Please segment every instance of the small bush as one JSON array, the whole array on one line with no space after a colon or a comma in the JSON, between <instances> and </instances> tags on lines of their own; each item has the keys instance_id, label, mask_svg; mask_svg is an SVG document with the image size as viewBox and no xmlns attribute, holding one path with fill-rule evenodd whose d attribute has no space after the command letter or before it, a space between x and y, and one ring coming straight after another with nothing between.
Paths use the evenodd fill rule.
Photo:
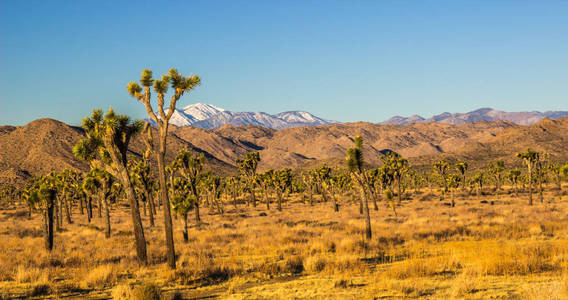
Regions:
<instances>
[{"instance_id":1,"label":"small bush","mask_svg":"<svg viewBox=\"0 0 568 300\"><path fill-rule=\"evenodd\" d=\"M305 264L305 270L311 273L318 273L324 270L327 264L327 260L323 257L319 256L311 256L306 259Z\"/></svg>"},{"instance_id":2,"label":"small bush","mask_svg":"<svg viewBox=\"0 0 568 300\"><path fill-rule=\"evenodd\" d=\"M105 287L111 285L116 282L117 278L117 274L116 270L113 265L103 265L95 268L88 273L84 278L80 285L86 288L95 288L100 289Z\"/></svg>"},{"instance_id":3,"label":"small bush","mask_svg":"<svg viewBox=\"0 0 568 300\"><path fill-rule=\"evenodd\" d=\"M132 299L137 300L160 300L161 292L160 288L155 284L146 282L141 285L136 287L133 292L132 295Z\"/></svg>"},{"instance_id":4,"label":"small bush","mask_svg":"<svg viewBox=\"0 0 568 300\"><path fill-rule=\"evenodd\" d=\"M120 284L113 288L111 293L112 299L117 300L129 300L133 298L133 292L131 287L127 284Z\"/></svg>"},{"instance_id":5,"label":"small bush","mask_svg":"<svg viewBox=\"0 0 568 300\"><path fill-rule=\"evenodd\" d=\"M292 256L287 258L284 262L283 271L285 273L289 273L298 274L302 272L304 270L303 259L301 256Z\"/></svg>"}]
</instances>

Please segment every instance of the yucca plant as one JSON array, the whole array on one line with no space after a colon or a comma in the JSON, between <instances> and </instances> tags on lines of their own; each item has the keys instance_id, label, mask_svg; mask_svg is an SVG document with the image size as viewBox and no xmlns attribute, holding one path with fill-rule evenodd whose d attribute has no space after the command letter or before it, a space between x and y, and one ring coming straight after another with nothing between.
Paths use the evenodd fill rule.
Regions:
<instances>
[{"instance_id":1,"label":"yucca plant","mask_svg":"<svg viewBox=\"0 0 568 300\"><path fill-rule=\"evenodd\" d=\"M278 200L278 204L277 209L282 212L282 206L283 196L284 192L290 188L292 183L292 173L290 168L286 168L284 169L276 170L272 176L272 180L276 193Z\"/></svg>"},{"instance_id":2,"label":"yucca plant","mask_svg":"<svg viewBox=\"0 0 568 300\"><path fill-rule=\"evenodd\" d=\"M461 176L461 186L465 191L466 185L466 174L469 166L467 162L459 162L455 164L456 171L457 170Z\"/></svg>"},{"instance_id":3,"label":"yucca plant","mask_svg":"<svg viewBox=\"0 0 568 300\"><path fill-rule=\"evenodd\" d=\"M354 138L354 147L347 148L346 164L353 182L356 184L359 190L363 203L364 216L366 225L365 235L367 240L371 240L372 236L369 207L368 203L370 195L368 180L364 168L364 163L362 147L363 145L363 139L359 135Z\"/></svg>"},{"instance_id":4,"label":"yucca plant","mask_svg":"<svg viewBox=\"0 0 568 300\"><path fill-rule=\"evenodd\" d=\"M85 130L87 136L76 144L73 149L75 156L83 160L89 161L92 167L103 169L119 180L129 201L134 235L138 261L143 264L147 264L147 259L146 242L140 214L139 205L133 185L130 178L127 156L128 148L132 137L139 133L144 125L141 121L131 122L130 118L124 115L116 114L111 107L103 117L102 110L94 110L90 117L87 117L82 120L82 126Z\"/></svg>"},{"instance_id":5,"label":"yucca plant","mask_svg":"<svg viewBox=\"0 0 568 300\"><path fill-rule=\"evenodd\" d=\"M155 151L158 163L158 176L161 188L160 195L164 208L164 219L168 266L174 270L176 266L172 223L170 207L170 202L168 198L165 165L165 159L168 131L169 122L176 109L176 105L179 100L184 94L188 94L200 84L200 77L196 75L184 76L178 72L176 68L171 68L167 74L162 75L161 79L154 79L152 71L148 69L143 69L139 83L131 82L127 85L127 89L130 95L143 103L150 118L157 125L159 133L159 146L157 151ZM170 99L169 106L166 110L164 106L165 102L165 96L170 86L173 90L173 94ZM157 115L151 103L151 90L152 86L157 97Z\"/></svg>"},{"instance_id":6,"label":"yucca plant","mask_svg":"<svg viewBox=\"0 0 568 300\"><path fill-rule=\"evenodd\" d=\"M189 189L195 200L194 206L195 212L195 219L196 223L202 222L199 211L200 200L200 191L198 187L202 178L201 174L203 167L205 163L205 157L203 153L199 154L194 154L188 150L182 149L176 157L174 161L171 166L172 171L178 171L184 176L188 183Z\"/></svg>"},{"instance_id":7,"label":"yucca plant","mask_svg":"<svg viewBox=\"0 0 568 300\"><path fill-rule=\"evenodd\" d=\"M539 153L531 150L532 149L527 149L526 151L521 153L517 153L516 155L518 158L523 160L527 167L527 173L528 179L527 177L529 192L529 205L533 205L532 189L533 183L533 175L534 169L539 160Z\"/></svg>"},{"instance_id":8,"label":"yucca plant","mask_svg":"<svg viewBox=\"0 0 568 300\"><path fill-rule=\"evenodd\" d=\"M252 202L253 207L256 207L255 185L255 178L258 165L260 160L260 156L259 152L250 152L242 159L237 159L236 163L239 169L239 172L243 179L246 183L246 188L249 192L251 197L249 203Z\"/></svg>"}]
</instances>

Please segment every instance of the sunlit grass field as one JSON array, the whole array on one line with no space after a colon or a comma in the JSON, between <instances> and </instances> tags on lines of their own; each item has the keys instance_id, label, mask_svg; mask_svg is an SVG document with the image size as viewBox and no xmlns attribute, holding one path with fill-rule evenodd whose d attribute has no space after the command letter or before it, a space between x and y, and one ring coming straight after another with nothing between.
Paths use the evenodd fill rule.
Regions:
<instances>
[{"instance_id":1,"label":"sunlit grass field","mask_svg":"<svg viewBox=\"0 0 568 300\"><path fill-rule=\"evenodd\" d=\"M209 298L248 299L404 299L408 298L529 299L568 299L568 198L555 191L544 193L545 202L529 206L526 193L516 196L508 191L500 195L476 196L458 192L454 209L448 206L449 199L442 200L438 191L423 190L404 199L397 208L397 217L383 201L377 211L371 210L373 237L369 243L364 240L364 222L357 203L350 203L351 195L343 195L339 213L334 212L331 203L320 202L312 206L301 201L300 195L289 195L281 213L274 209L267 211L261 202L255 209L241 202L236 210L231 203L225 203L225 215L217 214L217 210L202 208L202 224L196 224L190 214L190 241L184 244L182 236L183 222L179 217L174 220L178 269L167 269L161 216L163 211L158 211L157 227L150 228L147 216L143 215L150 265L141 268L136 262L130 219L126 206L114 206L111 216L112 238L104 239L104 219L95 217L89 225L85 216L73 211L73 224L64 224L64 229L56 234L54 251L50 254L44 250L40 216L36 214L30 220L24 207L6 207L0 211L0 294L1 298L34 297L67 297L111 299L144 298L144 290L158 290L164 299Z\"/></svg>"}]
</instances>

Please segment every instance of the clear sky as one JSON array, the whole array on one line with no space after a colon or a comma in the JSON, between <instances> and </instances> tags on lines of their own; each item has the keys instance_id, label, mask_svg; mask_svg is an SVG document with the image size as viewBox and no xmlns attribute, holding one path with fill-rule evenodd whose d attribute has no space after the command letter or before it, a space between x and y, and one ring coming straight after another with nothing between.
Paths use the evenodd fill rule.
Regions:
<instances>
[{"instance_id":1,"label":"clear sky","mask_svg":"<svg viewBox=\"0 0 568 300\"><path fill-rule=\"evenodd\" d=\"M94 108L108 108L111 104L117 111L139 118L145 117L143 106L128 96L125 86L129 81L137 80L142 69L151 67L158 76L174 66L182 73L196 73L202 77L202 85L192 94L182 98L178 106L204 101L233 111L262 111L273 113L290 110L306 110L325 118L343 121L381 121L395 115L419 114L426 117L443 112L464 112L485 106L509 111L532 110L568 110L568 1L316 1L89 1L0 1L0 124L23 125L36 118L49 117L76 124Z\"/></svg>"}]
</instances>

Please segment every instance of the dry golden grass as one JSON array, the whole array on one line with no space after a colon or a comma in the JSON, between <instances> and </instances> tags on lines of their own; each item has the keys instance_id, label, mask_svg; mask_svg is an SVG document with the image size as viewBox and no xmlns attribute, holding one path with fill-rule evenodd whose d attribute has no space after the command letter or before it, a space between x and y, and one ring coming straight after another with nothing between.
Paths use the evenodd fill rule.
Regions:
<instances>
[{"instance_id":1,"label":"dry golden grass","mask_svg":"<svg viewBox=\"0 0 568 300\"><path fill-rule=\"evenodd\" d=\"M29 220L18 207L0 211L0 298L43 296L86 296L120 299L140 298L151 299L160 293L168 298L211 297L235 299L297 298L318 299L429 298L470 298L567 299L568 293L568 202L550 192L545 195L546 203L527 206L526 194L517 199L511 195L486 196L482 199L458 194L456 208L447 207L436 195L421 194L412 197L397 208L398 217L382 202L379 211L372 211L373 240L363 240L364 222L357 205L343 202L339 213L334 212L330 203L321 203L311 206L294 200L285 204L284 211L266 211L261 204L256 208L241 206L236 210L228 203L226 215L210 214L207 208L202 209L203 224L191 224L189 243L182 241L182 220L174 220L178 268L170 271L166 266L164 238L159 211L156 228L145 227L150 265L142 267L137 264L127 208L114 206L111 218L113 235L109 240L104 238L102 219L95 218L91 224L75 210L73 224L64 224L64 231L56 233L55 248L51 254L43 250L39 216Z\"/></svg>"}]
</instances>

